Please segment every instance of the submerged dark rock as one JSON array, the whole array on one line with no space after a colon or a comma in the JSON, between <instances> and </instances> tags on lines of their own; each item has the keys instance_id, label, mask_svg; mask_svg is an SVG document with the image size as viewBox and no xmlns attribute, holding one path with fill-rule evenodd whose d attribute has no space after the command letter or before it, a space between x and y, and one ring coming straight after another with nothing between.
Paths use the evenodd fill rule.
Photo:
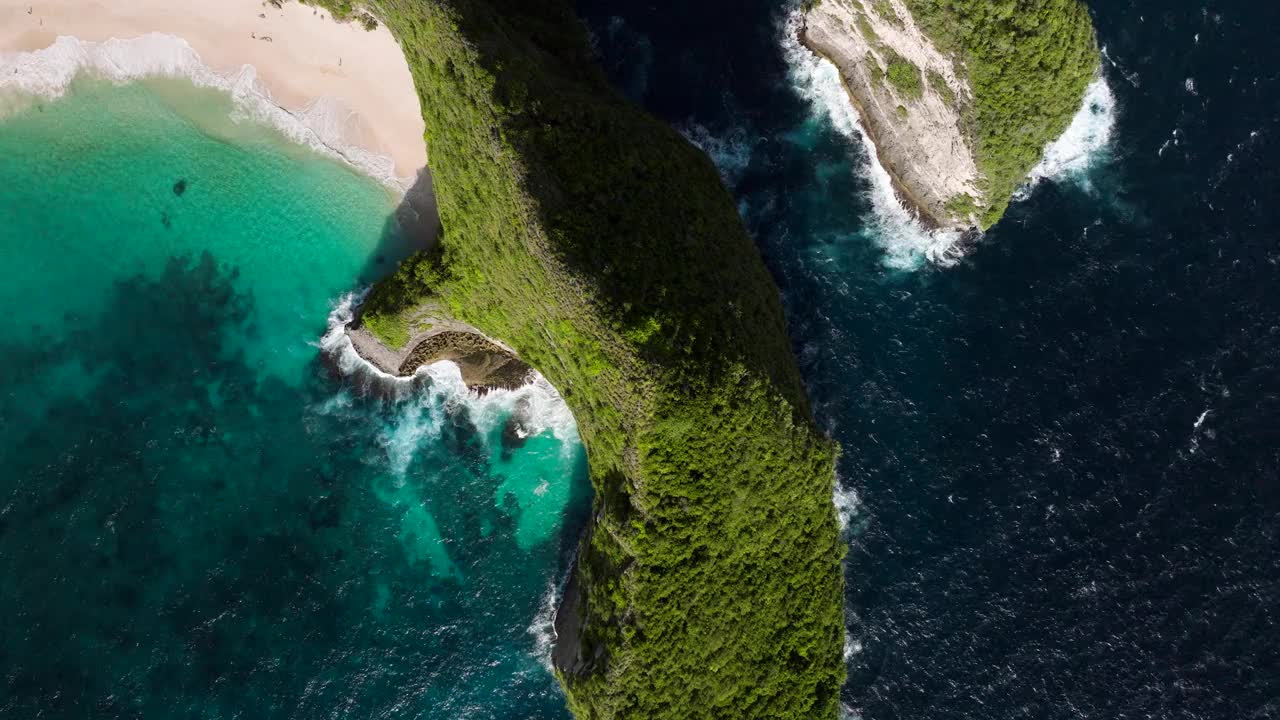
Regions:
<instances>
[{"instance_id":1,"label":"submerged dark rock","mask_svg":"<svg viewBox=\"0 0 1280 720\"><path fill-rule=\"evenodd\" d=\"M177 180L173 187L174 194L181 197L186 191L188 184L187 180L185 178Z\"/></svg>"},{"instance_id":2,"label":"submerged dark rock","mask_svg":"<svg viewBox=\"0 0 1280 720\"><path fill-rule=\"evenodd\" d=\"M526 398L522 398L518 401L514 411L504 426L502 436L502 446L505 453L523 447L533 433L530 423L530 409L529 402Z\"/></svg>"}]
</instances>

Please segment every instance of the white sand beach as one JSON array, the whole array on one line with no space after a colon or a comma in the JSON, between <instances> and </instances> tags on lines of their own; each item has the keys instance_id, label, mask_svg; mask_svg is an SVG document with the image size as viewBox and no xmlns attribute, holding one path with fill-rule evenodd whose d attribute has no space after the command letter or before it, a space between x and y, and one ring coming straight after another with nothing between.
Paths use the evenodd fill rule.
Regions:
<instances>
[{"instance_id":1,"label":"white sand beach","mask_svg":"<svg viewBox=\"0 0 1280 720\"><path fill-rule=\"evenodd\" d=\"M426 162L423 119L409 69L397 42L384 26L368 32L358 23L338 23L325 11L289 1L280 9L259 0L128 0L122 3L93 0L0 0L0 84L52 94L61 91L50 81L39 87L33 77L42 73L65 85L69 68L90 67L125 80L150 75L189 75L200 84L222 86L238 95L268 96L277 126L296 121L321 146L371 174L394 175L405 188Z\"/></svg>"}]
</instances>

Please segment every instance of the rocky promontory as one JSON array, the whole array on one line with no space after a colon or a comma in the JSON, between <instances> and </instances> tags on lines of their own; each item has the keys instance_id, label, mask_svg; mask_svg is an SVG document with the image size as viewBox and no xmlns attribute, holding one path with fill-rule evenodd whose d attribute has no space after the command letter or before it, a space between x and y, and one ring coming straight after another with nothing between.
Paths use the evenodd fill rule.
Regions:
<instances>
[{"instance_id":1,"label":"rocky promontory","mask_svg":"<svg viewBox=\"0 0 1280 720\"><path fill-rule=\"evenodd\" d=\"M489 337L470 325L446 318L423 315L414 322L414 334L400 349L392 349L356 321L347 331L353 346L359 355L385 373L401 376L411 376L422 366L446 360L458 364L463 381L468 388L482 392L495 389L516 389L530 382L533 370L518 357L514 350L499 341Z\"/></svg>"},{"instance_id":2,"label":"rocky promontory","mask_svg":"<svg viewBox=\"0 0 1280 720\"><path fill-rule=\"evenodd\" d=\"M834 62L880 161L901 196L929 224L948 229L987 228L998 221L1049 143L1060 137L1081 107L1087 84L1098 75L1099 53L1088 7L1079 0L866 0L809 0L800 39L808 48Z\"/></svg>"},{"instance_id":3,"label":"rocky promontory","mask_svg":"<svg viewBox=\"0 0 1280 720\"><path fill-rule=\"evenodd\" d=\"M984 204L974 144L965 129L964 108L974 100L967 79L958 72L954 59L940 51L918 26L902 0L822 0L807 12L800 40L810 49L834 62L875 146L879 162L890 174L900 195L918 210L927 224L962 230L979 224L973 208Z\"/></svg>"}]
</instances>

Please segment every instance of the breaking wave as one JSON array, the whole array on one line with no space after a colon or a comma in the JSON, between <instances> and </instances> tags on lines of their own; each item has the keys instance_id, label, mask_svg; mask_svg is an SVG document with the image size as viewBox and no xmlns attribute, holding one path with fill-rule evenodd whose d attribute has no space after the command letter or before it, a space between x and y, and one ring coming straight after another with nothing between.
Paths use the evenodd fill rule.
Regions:
<instances>
[{"instance_id":1,"label":"breaking wave","mask_svg":"<svg viewBox=\"0 0 1280 720\"><path fill-rule=\"evenodd\" d=\"M552 661L552 652L557 636L555 629L555 618L560 598L561 589L553 582L549 581L537 614L526 631L534 638L533 656L549 672L553 672Z\"/></svg>"},{"instance_id":2,"label":"breaking wave","mask_svg":"<svg viewBox=\"0 0 1280 720\"><path fill-rule=\"evenodd\" d=\"M481 438L491 437L508 423L515 423L514 432L522 437L533 437L549 431L561 444L562 451L568 455L580 441L573 414L557 390L535 371L530 382L516 389L495 389L481 394L466 387L457 365L447 360L420 367L412 377L399 377L383 372L358 354L347 332L364 293L351 293L341 298L329 315L327 330L319 342L319 347L334 369L359 392L377 394L388 398L399 406L399 417L380 437L394 475L403 476L422 443L439 440L449 409L463 409ZM341 394L328 401L336 407L350 402L350 394Z\"/></svg>"},{"instance_id":3,"label":"breaking wave","mask_svg":"<svg viewBox=\"0 0 1280 720\"><path fill-rule=\"evenodd\" d=\"M915 212L905 207L898 197L888 173L876 158L875 144L865 131L834 64L810 51L798 41L804 13L796 10L789 14L782 25L780 40L790 79L797 92L842 135L860 141L864 150L863 161L871 187L868 196L872 209L865 219L868 235L886 252L882 262L891 269L915 270L930 262L945 267L953 265L963 256L963 232L931 230L924 226Z\"/></svg>"},{"instance_id":4,"label":"breaking wave","mask_svg":"<svg viewBox=\"0 0 1280 720\"><path fill-rule=\"evenodd\" d=\"M855 490L842 488L837 477L833 498L841 531L849 529L860 512L861 502Z\"/></svg>"},{"instance_id":5,"label":"breaking wave","mask_svg":"<svg viewBox=\"0 0 1280 720\"><path fill-rule=\"evenodd\" d=\"M1029 174L1028 181L1016 197L1020 199L1026 196L1031 188L1044 179L1057 181L1071 179L1082 181L1088 188L1087 171L1108 158L1110 145L1116 124L1116 99L1104 76L1100 75L1088 86L1080 108L1063 135L1046 147L1042 160Z\"/></svg>"},{"instance_id":6,"label":"breaking wave","mask_svg":"<svg viewBox=\"0 0 1280 720\"><path fill-rule=\"evenodd\" d=\"M258 78L255 67L243 64L237 71L222 74L205 65L187 40L158 32L131 39L91 42L61 35L51 46L37 51L0 54L0 90L9 95L60 98L79 74L88 73L122 84L152 77L184 77L197 86L227 92L235 103L234 121L249 120L268 124L293 141L322 154L344 162L397 191L406 192L413 179L396 177L393 159L350 144L346 136L351 114L336 98L319 98L295 112L278 105Z\"/></svg>"}]
</instances>

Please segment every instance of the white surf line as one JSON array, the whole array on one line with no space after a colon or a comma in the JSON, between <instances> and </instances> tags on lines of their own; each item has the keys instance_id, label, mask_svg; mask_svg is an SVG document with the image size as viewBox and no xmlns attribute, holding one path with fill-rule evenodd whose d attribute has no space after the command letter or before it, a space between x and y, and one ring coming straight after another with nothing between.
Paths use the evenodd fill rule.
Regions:
<instances>
[{"instance_id":1,"label":"white surf line","mask_svg":"<svg viewBox=\"0 0 1280 720\"><path fill-rule=\"evenodd\" d=\"M464 384L459 366L449 360L418 367L413 377L400 377L384 372L359 355L346 331L365 293L349 293L339 300L329 315L327 329L317 346L335 360L336 367L345 376L361 382L378 383L380 387L387 388L396 399L405 399L415 393L421 379L430 379L429 389L422 390L421 401L429 403L459 403L467 407L471 421L483 435L487 435L514 413L519 405L524 407L521 420L525 434L530 437L549 431L561 442L563 452L568 453L580 439L572 412L558 391L535 369L528 384L514 389L493 389L484 393L475 392Z\"/></svg>"},{"instance_id":2,"label":"white surf line","mask_svg":"<svg viewBox=\"0 0 1280 720\"><path fill-rule=\"evenodd\" d=\"M861 510L861 501L856 491L843 489L838 475L834 486L833 503L836 509L839 527L842 532L847 531Z\"/></svg>"},{"instance_id":3,"label":"white surf line","mask_svg":"<svg viewBox=\"0 0 1280 720\"><path fill-rule=\"evenodd\" d=\"M1080 107L1065 132L1046 147L1042 159L1029 174L1027 181L1015 195L1015 201L1027 198L1032 188L1045 179L1060 181L1071 179L1079 180L1088 187L1087 172L1108 156L1117 120L1117 107L1115 95L1104 76L1100 75L1088 85Z\"/></svg>"},{"instance_id":4,"label":"white surf line","mask_svg":"<svg viewBox=\"0 0 1280 720\"><path fill-rule=\"evenodd\" d=\"M864 150L863 164L872 186L869 196L872 208L866 218L868 236L886 252L882 263L892 269L915 270L929 263L944 267L955 265L963 255L961 243L963 232L929 230L920 221L917 215L901 203L888 173L878 160L874 143L863 127L856 109L848 95L835 65L802 46L797 36L803 23L803 12L797 9L788 14L782 26L780 42L790 78L797 92L820 114L828 119L836 130L847 138L860 141Z\"/></svg>"},{"instance_id":5,"label":"white surf line","mask_svg":"<svg viewBox=\"0 0 1280 720\"><path fill-rule=\"evenodd\" d=\"M526 632L534 638L533 655L540 665L550 673L554 673L552 662L552 653L558 636L555 629L555 620L562 590L554 581L549 580L538 611L530 625L526 628Z\"/></svg>"},{"instance_id":6,"label":"white surf line","mask_svg":"<svg viewBox=\"0 0 1280 720\"><path fill-rule=\"evenodd\" d=\"M233 72L220 73L207 66L187 40L171 35L153 32L136 38L90 42L62 35L51 46L37 51L0 54L0 90L36 97L55 99L63 96L75 78L86 73L122 84L155 77L185 78L198 87L215 89L229 94L237 110L231 119L256 121L271 126L296 143L344 163L403 195L412 185L414 178L396 177L394 159L348 143L344 130L351 113L333 98L315 98L302 110L290 111L274 101L252 65L243 65Z\"/></svg>"}]
</instances>

